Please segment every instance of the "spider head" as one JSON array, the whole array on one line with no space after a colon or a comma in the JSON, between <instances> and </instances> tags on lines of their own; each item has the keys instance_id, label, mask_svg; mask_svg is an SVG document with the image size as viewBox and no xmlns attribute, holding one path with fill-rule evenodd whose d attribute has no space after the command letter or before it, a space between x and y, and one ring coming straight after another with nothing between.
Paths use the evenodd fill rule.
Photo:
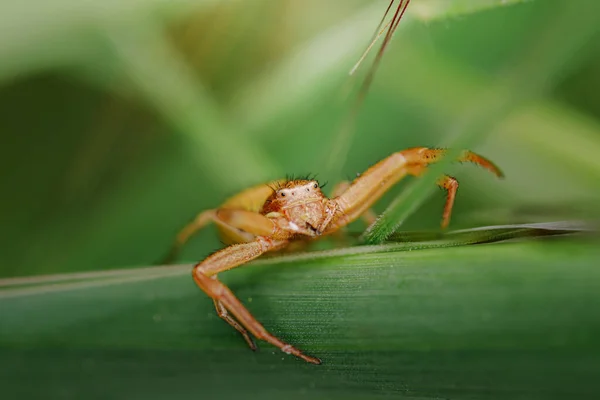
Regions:
<instances>
[{"instance_id":1,"label":"spider head","mask_svg":"<svg viewBox=\"0 0 600 400\"><path fill-rule=\"evenodd\" d=\"M318 227L325 217L324 201L326 198L321 191L319 183L315 180L289 180L282 183L275 188L273 194L268 198L263 207L263 214L274 212L282 214L291 222L299 226L314 229Z\"/></svg>"}]
</instances>

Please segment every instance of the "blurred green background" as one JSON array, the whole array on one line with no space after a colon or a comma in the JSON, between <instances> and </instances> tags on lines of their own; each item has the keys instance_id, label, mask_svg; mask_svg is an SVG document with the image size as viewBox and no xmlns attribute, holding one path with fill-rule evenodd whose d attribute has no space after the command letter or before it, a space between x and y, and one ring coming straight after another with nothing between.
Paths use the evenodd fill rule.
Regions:
<instances>
[{"instance_id":1,"label":"blurred green background","mask_svg":"<svg viewBox=\"0 0 600 400\"><path fill-rule=\"evenodd\" d=\"M353 98L351 88L362 77L348 78L347 73L365 47L387 4L380 1L251 1L109 1L97 6L62 0L32 6L28 3L3 5L0 22L4 33L0 42L1 116L0 146L2 246L0 275L13 276L146 265L162 257L178 229L202 209L213 207L245 186L293 173L318 173L321 180L332 182L353 176L393 151L412 146L445 144L446 138L462 128L461 121L486 117L483 126L476 128L474 148L503 167L508 179L501 182L469 167L456 173L462 183L452 226L473 226L500 218L499 209L548 207L560 211L572 211L574 202L593 203L600 192L599 57L596 13L558 1L504 2L466 2L414 1L390 49L359 115L350 150L333 171L325 171L337 132ZM544 81L511 94L510 112L478 110L482 97L502 98L511 80ZM442 196L434 196L409 223L408 228L433 228L438 224ZM210 229L185 250L184 259L195 260L220 246ZM580 3L597 10L595 1Z\"/></svg>"},{"instance_id":2,"label":"blurred green background","mask_svg":"<svg viewBox=\"0 0 600 400\"><path fill-rule=\"evenodd\" d=\"M356 120L352 140L339 143L336 136L353 103L357 88L372 58L351 78L347 73L363 51L388 3L383 0L255 0L251 1L173 0L36 1L0 3L0 278L149 266L165 254L177 231L200 210L213 207L246 186L291 174L314 173L331 188L337 180L351 178L391 152L413 146L459 145L473 149L497 163L507 175L501 182L478 167L460 166L455 173L461 184L452 222L453 229L496 224L597 218L600 193L600 4L592 0L563 1L413 0L385 57ZM398 387L390 375L374 378L384 367L368 367L374 355L349 340L346 347L361 352L354 361L344 357L327 379L306 384L313 371L302 365L299 375L280 371L280 392L263 392L262 398L276 398L296 384L316 397L407 394L475 398L495 393L508 398L544 398L550 393L525 389L513 397L507 392L460 392L460 379L443 387L427 391L427 380L416 373L412 386ZM78 369L79 355L54 350L66 346L64 327L47 336L19 337L25 331L37 331L25 317L38 318L37 300L46 307L70 308L69 293L48 305L46 297L3 301L5 328L0 329L5 365L17 366L18 384L30 367L46 373L58 358L66 375ZM439 224L443 195L425 196L417 193L422 205L401 228L434 231ZM235 355L209 352L207 358L217 370L245 376L242 366L232 367L239 358L252 357L233 333L222 346L235 348ZM194 262L222 246L212 226L193 239L181 259ZM568 244L559 252L566 260L581 253L579 282L583 284L598 258L594 246ZM185 274L175 286L203 307L197 316L211 314L210 305ZM582 289L587 300L575 299L563 309L598 303L592 287L565 288L569 300ZM212 316L204 319L214 340L195 345L210 349L229 328ZM169 373L176 375L178 363L200 369L201 359L168 352ZM94 384L63 393L59 383L46 393L64 398L103 392ZM151 348L189 349L161 331L165 342L141 341ZM79 327L70 317L63 321L66 327L78 326L73 337L93 336L98 322ZM263 357L256 380L248 385L268 386L267 374L273 367ZM572 327L587 321L586 335L599 332L598 318L583 313ZM514 265L542 267L537 258L518 257L520 246L512 253ZM379 212L408 185L403 181L375 208ZM286 332L276 321L285 320L281 309L267 313L271 326ZM193 322L196 316L182 299L170 312L183 312ZM81 345L96 355L108 344L92 340ZM582 358L568 354L581 371L588 371L589 352ZM159 365L163 356L152 353L152 361L133 356L139 365ZM113 311L123 306L104 292L99 293ZM481 361L466 355L469 372L478 370ZM117 327L129 320L122 316L102 320ZM370 378L364 392L354 388L366 373ZM255 307L270 310L267 284L263 300ZM550 282L537 292L542 300L556 282ZM317 300L300 313L319 313ZM543 388L550 379L520 383ZM541 304L522 312L523 318L544 308ZM580 349L597 342L567 341ZM118 348L127 348L135 340L126 336ZM459 354L444 359L450 371ZM109 387L112 363L103 366ZM14 349L42 347L43 351L30 353ZM214 370L211 394L219 393ZM297 314L292 326L307 324ZM275 276L274 285L290 280ZM147 373L162 376L158 366ZM493 289L495 280L482 275ZM387 359L389 369L398 360ZM314 391L325 386L332 392ZM358 359L363 367L352 369Z\"/></svg>"}]
</instances>

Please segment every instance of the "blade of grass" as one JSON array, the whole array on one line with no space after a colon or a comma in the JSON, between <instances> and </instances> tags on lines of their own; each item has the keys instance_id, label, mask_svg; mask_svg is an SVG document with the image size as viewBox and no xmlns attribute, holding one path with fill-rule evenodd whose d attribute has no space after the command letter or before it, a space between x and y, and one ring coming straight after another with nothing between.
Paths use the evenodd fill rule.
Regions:
<instances>
[{"instance_id":1,"label":"blade of grass","mask_svg":"<svg viewBox=\"0 0 600 400\"><path fill-rule=\"evenodd\" d=\"M423 241L428 238L431 240L441 240L450 245L465 245L498 242L508 240L551 236L581 233L594 234L598 234L598 228L591 223L580 221L561 221L559 222L531 223L532 224L516 224L489 226L452 231L447 233L433 232L396 232L389 237L387 241L398 242L409 242L417 240Z\"/></svg>"},{"instance_id":2,"label":"blade of grass","mask_svg":"<svg viewBox=\"0 0 600 400\"><path fill-rule=\"evenodd\" d=\"M12 398L32 397L64 398L66 392L79 399L91 393L104 398L129 398L134 395L149 398L208 396L212 398L353 398L404 397L421 398L595 398L599 392L597 355L600 333L597 259L599 249L597 244L563 240L460 247L451 249L338 257L326 263L305 261L279 268L275 265L236 270L226 275L235 291L257 317L276 334L324 358L323 367L308 366L263 344L260 352L250 352L236 333L216 317L212 303L184 276L75 291L2 299L0 310L0 369L3 375L3 393ZM30 384L31 375L38 377L36 386Z\"/></svg>"},{"instance_id":3,"label":"blade of grass","mask_svg":"<svg viewBox=\"0 0 600 400\"><path fill-rule=\"evenodd\" d=\"M43 295L55 292L63 292L75 290L87 290L94 288L119 285L133 283L142 282L175 276L183 275L184 271L180 268L170 268L161 271L142 274L138 271L135 273L110 279L97 279L81 281L54 283L34 286L30 286L6 289L0 289L0 299L4 299L27 296L34 296ZM189 273L189 267L184 270Z\"/></svg>"},{"instance_id":4,"label":"blade of grass","mask_svg":"<svg viewBox=\"0 0 600 400\"><path fill-rule=\"evenodd\" d=\"M409 5L410 0L399 0L397 7L388 24L386 24L387 31L380 47L360 86L356 97L347 113L343 118L341 124L333 138L331 154L327 158L325 169L326 173L331 176L340 176L344 164L346 163L348 154L354 141L356 120L358 116L382 59L384 54L392 39L399 24ZM382 35L377 32L394 4L395 0L391 0L384 14L382 21L378 26L372 44ZM356 70L366 55L365 53L350 71L350 76ZM370 50L371 46L369 46L366 52Z\"/></svg>"},{"instance_id":5,"label":"blade of grass","mask_svg":"<svg viewBox=\"0 0 600 400\"><path fill-rule=\"evenodd\" d=\"M362 246L278 256L254 261L249 265L262 265L294 263L305 261L328 260L337 258L362 254L377 254L443 248L497 242L522 238L531 238L575 234L598 234L598 228L591 223L582 221L559 221L557 222L490 226L452 231L444 234L437 232L405 232L392 234L389 239L390 244ZM94 287L130 283L188 274L193 265L166 265L168 266L143 267L106 271L62 274L0 279L0 298L5 298L38 295L54 292L88 289Z\"/></svg>"},{"instance_id":6,"label":"blade of grass","mask_svg":"<svg viewBox=\"0 0 600 400\"><path fill-rule=\"evenodd\" d=\"M57 274L0 279L0 289L10 287L28 286L60 283L78 281L85 281L103 279L123 277L136 274L141 274L163 272L170 272L177 268L177 266L170 265L168 266L159 266L143 268L130 268L115 270L110 270Z\"/></svg>"}]
</instances>

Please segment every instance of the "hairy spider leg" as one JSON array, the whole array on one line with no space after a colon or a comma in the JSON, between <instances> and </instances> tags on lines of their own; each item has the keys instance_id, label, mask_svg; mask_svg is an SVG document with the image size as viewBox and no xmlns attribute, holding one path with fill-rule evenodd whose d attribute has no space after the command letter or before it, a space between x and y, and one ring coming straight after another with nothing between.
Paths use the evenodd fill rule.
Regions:
<instances>
[{"instance_id":1,"label":"hairy spider leg","mask_svg":"<svg viewBox=\"0 0 600 400\"><path fill-rule=\"evenodd\" d=\"M337 206L338 213L324 233L330 233L335 231L355 220L366 212L381 196L406 175L420 176L429 164L439 161L446 153L447 149L433 149L422 147L408 149L394 153L371 167L353 181L343 193L333 199ZM442 222L442 227L447 226L450 218L456 192L458 188L458 182L453 178L444 176L438 180L438 184L448 191ZM457 160L461 162L471 162L479 165L490 171L500 178L504 176L498 167L486 158L470 151L463 151Z\"/></svg>"},{"instance_id":2,"label":"hairy spider leg","mask_svg":"<svg viewBox=\"0 0 600 400\"><path fill-rule=\"evenodd\" d=\"M198 286L210 297L234 315L237 320L258 339L263 340L279 348L284 352L298 357L310 363L317 364L322 363L319 359L305 354L298 349L289 344L284 342L267 331L252 315L227 287L217 279L216 274L236 267L256 258L265 253L283 248L288 244L288 240L272 240L263 236L258 236L254 242L232 245L211 255L194 267L192 275Z\"/></svg>"}]
</instances>

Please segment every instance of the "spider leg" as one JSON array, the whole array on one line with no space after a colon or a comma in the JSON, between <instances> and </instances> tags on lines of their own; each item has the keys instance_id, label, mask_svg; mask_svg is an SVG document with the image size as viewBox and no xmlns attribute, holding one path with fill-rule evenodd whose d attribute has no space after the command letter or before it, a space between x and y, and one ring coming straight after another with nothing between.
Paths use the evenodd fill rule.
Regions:
<instances>
[{"instance_id":1,"label":"spider leg","mask_svg":"<svg viewBox=\"0 0 600 400\"><path fill-rule=\"evenodd\" d=\"M165 264L172 262L178 255L183 247L189 240L194 235L211 221L217 224L223 238L227 243L246 242L253 240L255 235L247 234L246 232L242 232L242 228L235 227L235 221L231 222L227 219L231 217L238 221L249 221L249 223L255 222L257 218L251 215L255 209L257 204L262 204L265 200L273 191L272 186L278 185L279 181L275 181L268 184L260 184L249 188L226 200L219 208L207 210L200 213L187 225L178 233L167 256L163 259L162 263ZM247 214L227 214L222 211L226 209L239 211L245 210ZM259 225L264 225L264 221L259 221Z\"/></svg>"},{"instance_id":2,"label":"spider leg","mask_svg":"<svg viewBox=\"0 0 600 400\"><path fill-rule=\"evenodd\" d=\"M449 225L452 210L455 199L456 193L458 189L459 185L458 181L454 178L447 175L445 175L437 181L437 185L446 190L447 192L446 200L442 217L441 227L445 228Z\"/></svg>"},{"instance_id":3,"label":"spider leg","mask_svg":"<svg viewBox=\"0 0 600 400\"><path fill-rule=\"evenodd\" d=\"M269 235L273 233L273 223L267 218L255 212L240 209L221 208L204 211L198 214L195 219L181 230L177 236L167 256L162 263L165 264L171 263L177 256L187 241L196 233L210 222L214 222L219 227L223 237L229 242L245 242L252 241L256 235Z\"/></svg>"},{"instance_id":4,"label":"spider leg","mask_svg":"<svg viewBox=\"0 0 600 400\"><path fill-rule=\"evenodd\" d=\"M257 347L254 341L245 328L240 325L234 318L229 315L227 310L219 300L213 299L214 303L218 316L224 320L240 333L253 351L257 351Z\"/></svg>"},{"instance_id":5,"label":"spider leg","mask_svg":"<svg viewBox=\"0 0 600 400\"><path fill-rule=\"evenodd\" d=\"M366 212L381 196L406 175L420 176L429 164L439 161L446 153L446 149L434 149L419 147L396 152L368 169L351 183L343 193L331 200L335 203L338 213L324 233L331 233L350 223ZM442 227L447 226L458 187L458 182L453 178L444 176L438 181L438 185L449 191L442 220ZM471 162L477 164L490 171L500 178L504 176L498 167L487 159L475 153L468 151L464 151L457 160L461 162Z\"/></svg>"},{"instance_id":6,"label":"spider leg","mask_svg":"<svg viewBox=\"0 0 600 400\"><path fill-rule=\"evenodd\" d=\"M218 273L241 265L262 255L267 252L283 249L289 244L288 240L272 240L268 236L286 235L275 225L274 221L260 214L251 211L227 208L210 210L210 218L229 235L241 236L234 238L244 243L231 245L211 255L194 267L192 274L195 282L208 296L212 298L218 315L228 323L242 335L252 350L256 350L256 346L249 333L278 347L283 351L297 356L309 362L320 363L318 359L304 355L301 351L282 341L268 332L251 314L227 287L216 278Z\"/></svg>"},{"instance_id":7,"label":"spider leg","mask_svg":"<svg viewBox=\"0 0 600 400\"><path fill-rule=\"evenodd\" d=\"M446 190L446 200L442 216L441 228L444 229L449 225L451 215L457 191L459 186L459 182L453 177L447 175L443 175L442 177L437 180L436 184L441 188ZM425 171L426 167L422 166L409 168L409 174L413 175L417 177L421 176Z\"/></svg>"},{"instance_id":8,"label":"spider leg","mask_svg":"<svg viewBox=\"0 0 600 400\"><path fill-rule=\"evenodd\" d=\"M351 183L350 181L345 180L337 183L334 187L332 193L332 197L337 197L341 195L350 187ZM368 226L375 222L377 218L377 214L370 208L362 213L359 217L364 223Z\"/></svg>"},{"instance_id":9,"label":"spider leg","mask_svg":"<svg viewBox=\"0 0 600 400\"><path fill-rule=\"evenodd\" d=\"M235 317L244 330L238 330L244 335L246 329L257 338L265 341L279 348L285 353L292 354L308 362L315 364L322 363L319 359L306 355L296 348L284 342L267 331L252 315L248 310L235 296L228 287L217 279L216 274L236 267L258 257L266 252L278 250L288 245L288 240L272 240L263 236L259 236L252 242L232 245L211 255L194 267L192 274L195 282L205 293L229 312Z\"/></svg>"},{"instance_id":10,"label":"spider leg","mask_svg":"<svg viewBox=\"0 0 600 400\"><path fill-rule=\"evenodd\" d=\"M340 246L345 246L350 245L349 238L345 231L345 226L341 226L339 230L332 232L332 237L336 243ZM362 213L359 217L365 224L366 226L370 226L377 219L377 215L373 210L369 208ZM339 182L333 187L332 194L333 198L337 197L343 194L350 186L350 181L345 180Z\"/></svg>"}]
</instances>

